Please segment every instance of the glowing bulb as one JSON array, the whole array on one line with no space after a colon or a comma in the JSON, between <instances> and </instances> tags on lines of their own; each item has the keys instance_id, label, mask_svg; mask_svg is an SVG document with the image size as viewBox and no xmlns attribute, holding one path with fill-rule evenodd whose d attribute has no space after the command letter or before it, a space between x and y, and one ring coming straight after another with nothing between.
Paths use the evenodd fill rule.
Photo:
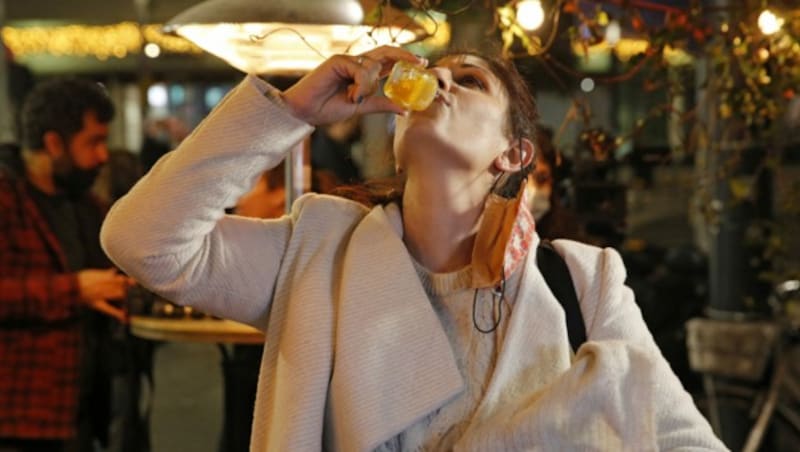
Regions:
<instances>
[{"instance_id":1,"label":"glowing bulb","mask_svg":"<svg viewBox=\"0 0 800 452\"><path fill-rule=\"evenodd\" d=\"M580 85L581 90L587 93L591 92L593 91L595 87L595 83L593 79L587 77L581 80Z\"/></svg>"},{"instance_id":2,"label":"glowing bulb","mask_svg":"<svg viewBox=\"0 0 800 452\"><path fill-rule=\"evenodd\" d=\"M144 50L145 55L150 58L156 58L161 54L161 50L157 43L149 43L145 45Z\"/></svg>"},{"instance_id":3,"label":"glowing bulb","mask_svg":"<svg viewBox=\"0 0 800 452\"><path fill-rule=\"evenodd\" d=\"M770 35L775 33L783 26L784 20L776 15L772 12L770 10L766 9L759 15L758 20L758 25L761 31L766 35Z\"/></svg>"},{"instance_id":4,"label":"glowing bulb","mask_svg":"<svg viewBox=\"0 0 800 452\"><path fill-rule=\"evenodd\" d=\"M540 0L524 0L517 3L517 10L516 17L517 21L522 28L529 31L538 29L542 24L544 20L544 11Z\"/></svg>"},{"instance_id":5,"label":"glowing bulb","mask_svg":"<svg viewBox=\"0 0 800 452\"><path fill-rule=\"evenodd\" d=\"M364 12L361 6L358 2L348 2L346 5L348 15L352 18L351 20L355 23L361 23L364 18Z\"/></svg>"},{"instance_id":6,"label":"glowing bulb","mask_svg":"<svg viewBox=\"0 0 800 452\"><path fill-rule=\"evenodd\" d=\"M612 20L606 27L604 39L608 44L613 47L620 41L622 34L621 26L618 21Z\"/></svg>"},{"instance_id":7,"label":"glowing bulb","mask_svg":"<svg viewBox=\"0 0 800 452\"><path fill-rule=\"evenodd\" d=\"M147 94L148 102L149 106L156 108L165 108L168 104L168 94L166 86L163 84L154 84L148 88Z\"/></svg>"}]
</instances>

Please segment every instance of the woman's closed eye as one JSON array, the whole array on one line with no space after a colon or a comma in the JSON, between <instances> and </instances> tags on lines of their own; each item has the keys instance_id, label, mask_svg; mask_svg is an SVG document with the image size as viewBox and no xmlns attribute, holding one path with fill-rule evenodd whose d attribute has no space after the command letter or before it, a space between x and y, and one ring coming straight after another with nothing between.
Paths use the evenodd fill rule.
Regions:
<instances>
[{"instance_id":1,"label":"woman's closed eye","mask_svg":"<svg viewBox=\"0 0 800 452\"><path fill-rule=\"evenodd\" d=\"M485 83L478 77L474 75L470 74L466 74L460 76L455 79L455 82L460 85L467 88L474 89L485 90Z\"/></svg>"}]
</instances>

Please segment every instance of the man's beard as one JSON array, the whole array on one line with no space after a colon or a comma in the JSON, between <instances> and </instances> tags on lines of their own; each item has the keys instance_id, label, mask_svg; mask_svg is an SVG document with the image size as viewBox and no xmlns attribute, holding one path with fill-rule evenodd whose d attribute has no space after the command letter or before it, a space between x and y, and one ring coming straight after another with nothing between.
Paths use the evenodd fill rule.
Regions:
<instances>
[{"instance_id":1,"label":"man's beard","mask_svg":"<svg viewBox=\"0 0 800 452\"><path fill-rule=\"evenodd\" d=\"M72 198L77 198L85 194L91 188L99 173L101 165L95 167L90 169L83 169L78 167L73 160L70 154L66 152L53 161L53 177L56 187L64 191L66 195Z\"/></svg>"}]
</instances>

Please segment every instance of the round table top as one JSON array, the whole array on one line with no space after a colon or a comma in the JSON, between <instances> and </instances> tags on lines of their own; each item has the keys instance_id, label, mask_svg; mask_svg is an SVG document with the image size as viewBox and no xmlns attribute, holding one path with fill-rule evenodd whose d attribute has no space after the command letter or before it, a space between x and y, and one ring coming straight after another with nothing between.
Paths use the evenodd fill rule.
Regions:
<instances>
[{"instance_id":1,"label":"round table top","mask_svg":"<svg viewBox=\"0 0 800 452\"><path fill-rule=\"evenodd\" d=\"M164 318L144 316L131 316L130 321L131 334L144 339L167 341L217 343L257 344L264 344L264 333L248 325L229 320L178 318Z\"/></svg>"}]
</instances>

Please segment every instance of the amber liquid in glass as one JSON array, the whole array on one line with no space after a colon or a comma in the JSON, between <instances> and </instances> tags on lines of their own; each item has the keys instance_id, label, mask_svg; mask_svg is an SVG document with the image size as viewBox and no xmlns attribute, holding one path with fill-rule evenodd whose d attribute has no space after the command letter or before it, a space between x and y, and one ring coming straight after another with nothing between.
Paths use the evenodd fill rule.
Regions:
<instances>
[{"instance_id":1,"label":"amber liquid in glass","mask_svg":"<svg viewBox=\"0 0 800 452\"><path fill-rule=\"evenodd\" d=\"M431 104L435 97L438 86L438 81L434 75L423 68L404 61L398 61L394 66L384 85L384 92L386 96L396 103L407 109L418 111L426 109Z\"/></svg>"}]
</instances>

